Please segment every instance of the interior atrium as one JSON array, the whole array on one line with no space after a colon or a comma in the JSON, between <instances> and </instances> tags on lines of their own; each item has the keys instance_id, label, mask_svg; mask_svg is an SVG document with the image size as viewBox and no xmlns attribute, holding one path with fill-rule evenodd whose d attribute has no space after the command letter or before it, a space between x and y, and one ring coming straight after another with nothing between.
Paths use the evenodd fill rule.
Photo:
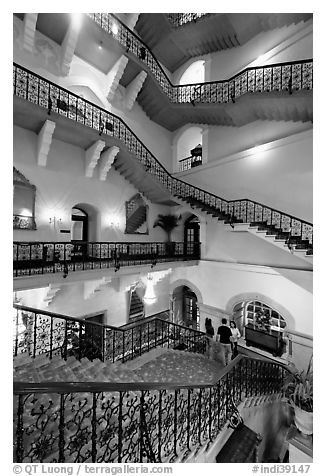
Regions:
<instances>
[{"instance_id":1,"label":"interior atrium","mask_svg":"<svg viewBox=\"0 0 326 476\"><path fill-rule=\"evenodd\" d=\"M313 15L309 13L84 13L13 13L13 259L14 461L27 463L144 462L312 462L312 434L296 426L283 388L288 369L311 370L313 341L313 227L312 223L313 99ZM228 363L224 359L222 341L215 340L223 319L234 322L240 333L238 352ZM208 338L207 322L214 328L214 338Z\"/></svg>"}]
</instances>

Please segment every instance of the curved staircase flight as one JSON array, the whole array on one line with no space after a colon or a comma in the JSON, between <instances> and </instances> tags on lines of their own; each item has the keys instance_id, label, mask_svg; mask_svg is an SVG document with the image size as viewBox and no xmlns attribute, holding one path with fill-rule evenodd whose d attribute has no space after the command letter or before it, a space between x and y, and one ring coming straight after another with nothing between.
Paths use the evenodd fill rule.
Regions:
<instances>
[{"instance_id":1,"label":"curved staircase flight","mask_svg":"<svg viewBox=\"0 0 326 476\"><path fill-rule=\"evenodd\" d=\"M121 174L131 181L137 189L155 203L163 203L167 205L182 204L186 203L194 208L232 223L243 223L251 225L251 229L256 226L265 227L267 233L271 235L276 234L277 240L288 239L291 244L306 257L312 255L313 243L313 225L299 218L248 199L229 201L180 180L171 175L127 125L124 121L117 116L32 72L21 66L14 64L14 122L24 127L30 128L37 127L44 121L50 115L56 121L63 121L62 134L66 134L67 127L73 128L76 123L85 130L85 138L89 132L90 139L94 140L94 132L101 136L107 147L119 144L120 150L113 164ZM37 121L33 121L33 115L37 115ZM264 230L258 229L258 234ZM61 129L57 126L56 131Z\"/></svg>"}]
</instances>

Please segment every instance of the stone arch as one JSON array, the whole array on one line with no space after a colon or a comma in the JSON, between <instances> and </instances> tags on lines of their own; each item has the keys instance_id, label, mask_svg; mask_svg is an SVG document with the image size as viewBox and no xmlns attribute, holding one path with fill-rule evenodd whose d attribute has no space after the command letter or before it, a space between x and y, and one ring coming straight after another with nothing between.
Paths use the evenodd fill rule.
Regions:
<instances>
[{"instance_id":1,"label":"stone arch","mask_svg":"<svg viewBox=\"0 0 326 476\"><path fill-rule=\"evenodd\" d=\"M175 134L172 141L173 170L178 173L179 169L179 161L189 156L190 156L190 150L197 146L199 142L203 146L203 136L205 129L202 125L196 124L188 124L179 129Z\"/></svg>"},{"instance_id":2,"label":"stone arch","mask_svg":"<svg viewBox=\"0 0 326 476\"><path fill-rule=\"evenodd\" d=\"M170 295L172 298L173 292L177 287L182 286L186 286L192 291L196 294L198 304L203 304L203 299L202 294L198 287L195 285L190 281L186 279L177 279L177 280L170 283Z\"/></svg>"},{"instance_id":3,"label":"stone arch","mask_svg":"<svg viewBox=\"0 0 326 476\"><path fill-rule=\"evenodd\" d=\"M85 211L88 216L88 241L92 241L94 242L99 241L100 231L100 221L99 210L94 206L88 203L80 202L75 204L70 208L77 208Z\"/></svg>"},{"instance_id":4,"label":"stone arch","mask_svg":"<svg viewBox=\"0 0 326 476\"><path fill-rule=\"evenodd\" d=\"M243 293L236 295L229 299L226 305L226 310L231 316L235 305L241 302L247 302L257 300L255 301L260 301L264 303L282 315L286 322L287 329L295 330L295 320L291 313L283 306L278 302L261 293L255 293L249 292L251 293Z\"/></svg>"},{"instance_id":5,"label":"stone arch","mask_svg":"<svg viewBox=\"0 0 326 476\"><path fill-rule=\"evenodd\" d=\"M192 69L196 68L196 63L199 67L199 62L202 65L204 74L206 77L206 66L207 58L199 56L195 59L191 58L185 63L175 72L174 77L174 84L186 84L182 79L189 70L191 72ZM207 80L205 76L201 81L195 79L191 81L188 81L187 84L192 82L194 83L203 82ZM194 75L194 78L196 78L196 75Z\"/></svg>"}]
</instances>

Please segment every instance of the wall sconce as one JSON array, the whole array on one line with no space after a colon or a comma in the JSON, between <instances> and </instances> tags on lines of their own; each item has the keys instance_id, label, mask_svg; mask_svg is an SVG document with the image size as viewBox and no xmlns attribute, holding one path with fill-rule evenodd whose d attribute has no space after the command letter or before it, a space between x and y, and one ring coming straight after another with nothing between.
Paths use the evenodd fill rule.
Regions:
<instances>
[{"instance_id":1,"label":"wall sconce","mask_svg":"<svg viewBox=\"0 0 326 476\"><path fill-rule=\"evenodd\" d=\"M147 279L147 284L145 294L143 299L146 304L149 305L150 305L156 302L157 300L157 298L154 292L153 282L153 278L152 275L148 274Z\"/></svg>"},{"instance_id":2,"label":"wall sconce","mask_svg":"<svg viewBox=\"0 0 326 476\"><path fill-rule=\"evenodd\" d=\"M116 229L121 227L121 219L119 215L115 214L111 214L107 216L107 221L108 225L110 228L114 228Z\"/></svg>"},{"instance_id":3,"label":"wall sconce","mask_svg":"<svg viewBox=\"0 0 326 476\"><path fill-rule=\"evenodd\" d=\"M56 228L56 225L61 223L62 222L61 218L58 218L54 216L49 218L49 224L53 224L53 227Z\"/></svg>"}]
</instances>

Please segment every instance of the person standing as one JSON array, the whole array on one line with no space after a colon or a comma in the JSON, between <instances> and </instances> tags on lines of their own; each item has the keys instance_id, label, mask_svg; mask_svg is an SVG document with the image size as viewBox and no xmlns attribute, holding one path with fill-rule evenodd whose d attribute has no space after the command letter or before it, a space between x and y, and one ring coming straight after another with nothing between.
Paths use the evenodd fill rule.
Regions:
<instances>
[{"instance_id":1,"label":"person standing","mask_svg":"<svg viewBox=\"0 0 326 476\"><path fill-rule=\"evenodd\" d=\"M223 318L222 319L222 325L218 327L216 339L221 344L222 348L222 352L224 359L224 365L228 365L232 351L231 348L231 341L232 333L230 328L227 324L227 319Z\"/></svg>"},{"instance_id":2,"label":"person standing","mask_svg":"<svg viewBox=\"0 0 326 476\"><path fill-rule=\"evenodd\" d=\"M239 329L238 329L234 320L233 320L231 321L230 322L230 327L232 335L230 339L231 341L232 354L232 358L234 358L238 355L238 351L237 347L238 341L241 336Z\"/></svg>"},{"instance_id":3,"label":"person standing","mask_svg":"<svg viewBox=\"0 0 326 476\"><path fill-rule=\"evenodd\" d=\"M205 324L207 339L207 354L209 358L213 358L213 344L214 328L212 325L211 319L207 318L206 317Z\"/></svg>"}]
</instances>

